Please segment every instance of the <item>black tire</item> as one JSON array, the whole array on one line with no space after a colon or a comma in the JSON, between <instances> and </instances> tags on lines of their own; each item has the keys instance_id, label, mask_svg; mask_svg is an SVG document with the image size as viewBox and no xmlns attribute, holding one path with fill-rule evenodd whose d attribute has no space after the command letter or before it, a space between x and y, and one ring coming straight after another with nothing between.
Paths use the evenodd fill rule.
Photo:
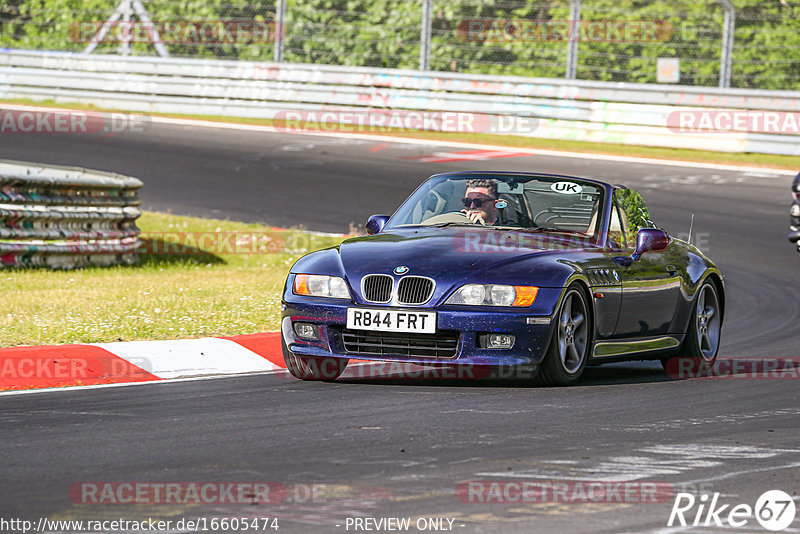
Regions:
<instances>
[{"instance_id":1,"label":"black tire","mask_svg":"<svg viewBox=\"0 0 800 534\"><path fill-rule=\"evenodd\" d=\"M696 297L691 318L687 330L685 338L678 354L661 360L662 365L671 375L677 366L679 359L691 359L691 366L683 365L681 369L693 369L699 371L703 369L710 369L715 363L718 353L721 337L722 316L724 312L717 288L712 281L706 280L701 286Z\"/></svg>"},{"instance_id":2,"label":"black tire","mask_svg":"<svg viewBox=\"0 0 800 534\"><path fill-rule=\"evenodd\" d=\"M317 381L331 381L337 379L344 371L350 359L299 356L290 351L283 342L282 344L284 359L288 370L294 377L302 380Z\"/></svg>"},{"instance_id":3,"label":"black tire","mask_svg":"<svg viewBox=\"0 0 800 534\"><path fill-rule=\"evenodd\" d=\"M580 378L589 358L593 332L593 321L587 299L584 293L577 284L572 284L567 290L556 315L557 324L544 359L538 369L535 381L538 385L553 386L566 386L575 384Z\"/></svg>"}]
</instances>

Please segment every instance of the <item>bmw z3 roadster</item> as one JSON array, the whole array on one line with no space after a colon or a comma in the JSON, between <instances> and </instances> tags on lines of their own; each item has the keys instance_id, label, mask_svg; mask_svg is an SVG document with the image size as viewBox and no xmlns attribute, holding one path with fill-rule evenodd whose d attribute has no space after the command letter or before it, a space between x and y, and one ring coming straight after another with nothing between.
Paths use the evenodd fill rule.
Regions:
<instances>
[{"instance_id":1,"label":"bmw z3 roadster","mask_svg":"<svg viewBox=\"0 0 800 534\"><path fill-rule=\"evenodd\" d=\"M469 366L492 369L527 368L532 379L543 385L570 385L579 380L586 366L628 360L658 359L664 364L676 355L710 366L718 355L725 300L723 277L713 262L695 246L670 236L654 224L643 198L634 190L589 179L559 175L501 172L460 172L435 175L423 183L392 216L372 215L366 223L367 236L349 238L337 246L310 253L292 265L282 297L282 342L285 361L291 374L303 380L333 380L340 376L351 359L413 363L423 366Z\"/></svg>"}]
</instances>

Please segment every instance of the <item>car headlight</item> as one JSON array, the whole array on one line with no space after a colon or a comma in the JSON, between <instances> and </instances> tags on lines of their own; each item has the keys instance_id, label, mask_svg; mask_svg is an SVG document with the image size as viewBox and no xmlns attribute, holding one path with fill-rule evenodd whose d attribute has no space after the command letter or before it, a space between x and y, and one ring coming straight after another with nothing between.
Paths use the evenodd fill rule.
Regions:
<instances>
[{"instance_id":1,"label":"car headlight","mask_svg":"<svg viewBox=\"0 0 800 534\"><path fill-rule=\"evenodd\" d=\"M299 295L345 299L350 299L351 295L344 280L340 277L321 275L298 274L295 277L293 288L293 293Z\"/></svg>"},{"instance_id":2,"label":"car headlight","mask_svg":"<svg viewBox=\"0 0 800 534\"><path fill-rule=\"evenodd\" d=\"M488 284L468 284L461 287L447 300L446 304L487 306L518 307L526 307L532 305L538 292L538 287L530 286L519 286Z\"/></svg>"}]
</instances>

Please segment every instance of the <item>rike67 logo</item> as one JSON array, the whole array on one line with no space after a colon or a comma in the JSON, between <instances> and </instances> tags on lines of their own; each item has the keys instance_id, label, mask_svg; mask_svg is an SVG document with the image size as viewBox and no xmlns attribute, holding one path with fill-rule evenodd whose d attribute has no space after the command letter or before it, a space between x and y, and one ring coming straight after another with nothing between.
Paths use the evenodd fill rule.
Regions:
<instances>
[{"instance_id":1,"label":"rike67 logo","mask_svg":"<svg viewBox=\"0 0 800 534\"><path fill-rule=\"evenodd\" d=\"M795 520L796 506L791 496L782 490L770 490L763 493L756 501L754 507L744 503L733 505L729 503L724 504L719 501L720 494L716 492L711 496L707 494L702 494L698 497L690 493L677 493L672 509L667 526L679 525L683 526L753 528L753 518L764 528L771 531L780 531L786 529Z\"/></svg>"}]
</instances>

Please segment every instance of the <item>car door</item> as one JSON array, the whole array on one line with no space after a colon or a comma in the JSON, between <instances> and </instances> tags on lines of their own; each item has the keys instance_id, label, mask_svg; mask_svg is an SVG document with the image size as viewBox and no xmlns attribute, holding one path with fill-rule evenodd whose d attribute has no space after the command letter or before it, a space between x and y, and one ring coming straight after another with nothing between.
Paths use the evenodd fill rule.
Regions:
<instances>
[{"instance_id":1,"label":"car door","mask_svg":"<svg viewBox=\"0 0 800 534\"><path fill-rule=\"evenodd\" d=\"M639 193L634 190L621 188L614 190L613 207L615 213L612 217L609 232L610 245L617 248L621 253L615 257L622 285L622 295L620 313L614 335L616 337L646 337L668 334L679 298L680 284L679 271L674 264L674 255L670 254L668 246L667 250L643 253L636 261L630 261L635 247L636 232L642 228L654 228L647 206Z\"/></svg>"}]
</instances>

